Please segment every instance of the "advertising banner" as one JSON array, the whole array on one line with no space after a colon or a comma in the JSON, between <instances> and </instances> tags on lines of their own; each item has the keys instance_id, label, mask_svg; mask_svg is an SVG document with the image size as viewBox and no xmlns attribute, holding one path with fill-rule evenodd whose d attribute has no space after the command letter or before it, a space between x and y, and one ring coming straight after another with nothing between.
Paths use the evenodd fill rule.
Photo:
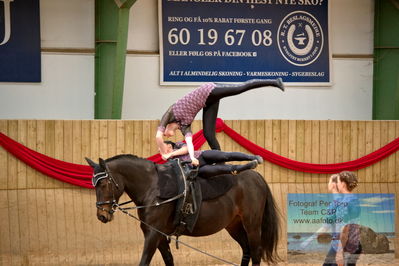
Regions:
<instances>
[{"instance_id":1,"label":"advertising banner","mask_svg":"<svg viewBox=\"0 0 399 266\"><path fill-rule=\"evenodd\" d=\"M310 263L314 264L335 263L336 255L332 250L338 253L343 251L349 253L345 261L352 260L353 266L359 258L359 253L370 254L370 256L362 255L362 263L379 254L379 263L391 265L395 258L394 246L395 232L395 194L389 193L332 193L328 194L320 193L288 193L287 198L287 231L288 263Z\"/></svg>"},{"instance_id":2,"label":"advertising banner","mask_svg":"<svg viewBox=\"0 0 399 266\"><path fill-rule=\"evenodd\" d=\"M40 19L39 0L0 0L0 82L41 82L41 62L40 39Z\"/></svg>"},{"instance_id":3,"label":"advertising banner","mask_svg":"<svg viewBox=\"0 0 399 266\"><path fill-rule=\"evenodd\" d=\"M329 44L329 27L328 0L159 0L160 52L161 84L199 84L205 82L241 82L251 79L274 79L280 76L287 84L310 86L328 86L331 82L331 56Z\"/></svg>"}]
</instances>

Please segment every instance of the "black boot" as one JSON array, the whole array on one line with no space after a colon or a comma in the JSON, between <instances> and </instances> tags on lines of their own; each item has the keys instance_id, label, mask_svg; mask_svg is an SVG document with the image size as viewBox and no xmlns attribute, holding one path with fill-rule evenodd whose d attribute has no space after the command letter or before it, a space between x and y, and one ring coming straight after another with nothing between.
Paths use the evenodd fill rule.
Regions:
<instances>
[{"instance_id":1,"label":"black boot","mask_svg":"<svg viewBox=\"0 0 399 266\"><path fill-rule=\"evenodd\" d=\"M285 88L282 78L277 78L276 81L276 85L279 89L280 87L280 90L285 91Z\"/></svg>"},{"instance_id":2,"label":"black boot","mask_svg":"<svg viewBox=\"0 0 399 266\"><path fill-rule=\"evenodd\" d=\"M263 158L259 155L254 155L252 160L256 160L258 164L262 164L263 162Z\"/></svg>"},{"instance_id":3,"label":"black boot","mask_svg":"<svg viewBox=\"0 0 399 266\"><path fill-rule=\"evenodd\" d=\"M257 167L258 163L257 160L254 160L246 164L242 165L233 165L232 168L231 174L236 175L245 170L253 169Z\"/></svg>"}]
</instances>

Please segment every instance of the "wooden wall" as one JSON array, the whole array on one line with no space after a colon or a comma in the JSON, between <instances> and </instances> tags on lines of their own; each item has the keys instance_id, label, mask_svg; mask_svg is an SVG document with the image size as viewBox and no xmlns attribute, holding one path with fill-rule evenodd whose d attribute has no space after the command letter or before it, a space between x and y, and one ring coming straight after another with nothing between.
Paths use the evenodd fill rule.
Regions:
<instances>
[{"instance_id":1,"label":"wooden wall","mask_svg":"<svg viewBox=\"0 0 399 266\"><path fill-rule=\"evenodd\" d=\"M138 222L120 213L116 214L114 221L104 225L96 219L95 196L94 190L80 188L54 180L35 171L0 148L0 265L52 265L67 264L72 265L137 264L141 254L143 240ZM399 121L314 121L292 120L225 121L224 122L246 138L267 149L281 155L298 161L316 163L333 163L349 161L365 155L383 146L399 136ZM158 153L154 138L158 121L122 121L90 120L80 121L0 120L0 128L1 132L34 150L52 157L69 162L84 164L84 157L90 157L96 161L99 156L105 158L122 153L130 153L145 157ZM327 193L326 183L329 175L303 173L290 170L266 162L257 168L270 185L283 216L286 216L286 193ZM371 167L356 171L360 181L357 193L395 193L398 207L399 179L399 151ZM209 237L195 238L181 237L182 241L230 261L239 263L241 254L238 246L224 231ZM219 265L224 264L181 245L178 251L172 244L172 251L177 265ZM246 151L223 133L217 133L223 150L230 151ZM282 257L286 258L286 224L283 222L283 234L279 249ZM151 265L164 265L158 252ZM199 120L193 124L193 133L202 128ZM397 212L394 216L397 222L399 217ZM399 232L399 226L396 222L396 232ZM180 134L176 139L182 139Z\"/></svg>"}]
</instances>

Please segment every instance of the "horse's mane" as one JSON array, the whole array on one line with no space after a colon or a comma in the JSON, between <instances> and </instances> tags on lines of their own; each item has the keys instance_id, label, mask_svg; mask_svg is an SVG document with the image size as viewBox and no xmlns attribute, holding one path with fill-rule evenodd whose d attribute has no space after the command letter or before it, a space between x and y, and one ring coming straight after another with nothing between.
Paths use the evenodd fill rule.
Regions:
<instances>
[{"instance_id":1,"label":"horse's mane","mask_svg":"<svg viewBox=\"0 0 399 266\"><path fill-rule=\"evenodd\" d=\"M139 157L135 155L131 154L120 154L109 158L104 161L109 162L119 159L123 159L136 160L141 160L150 161L144 158L140 157Z\"/></svg>"}]
</instances>

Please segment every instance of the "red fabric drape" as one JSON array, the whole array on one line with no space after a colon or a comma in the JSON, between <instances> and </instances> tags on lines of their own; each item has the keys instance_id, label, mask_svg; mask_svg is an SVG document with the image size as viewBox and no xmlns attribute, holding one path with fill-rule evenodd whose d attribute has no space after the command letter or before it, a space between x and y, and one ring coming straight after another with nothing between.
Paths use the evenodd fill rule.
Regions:
<instances>
[{"instance_id":1,"label":"red fabric drape","mask_svg":"<svg viewBox=\"0 0 399 266\"><path fill-rule=\"evenodd\" d=\"M300 162L280 156L261 147L246 139L222 122L220 121L223 131L235 141L253 154L261 155L264 159L282 167L298 171L304 172L326 174L337 173L346 170L352 171L367 167L385 158L395 152L399 150L399 138L396 139L379 149L358 159L347 162L330 164L317 164Z\"/></svg>"},{"instance_id":2,"label":"red fabric drape","mask_svg":"<svg viewBox=\"0 0 399 266\"><path fill-rule=\"evenodd\" d=\"M303 172L318 173L326 174L331 173L336 173L345 170L357 170L371 165L385 158L395 152L399 150L399 137L383 147L367 155L355 160L347 162L331 164L317 164L301 162L286 158L265 149L244 138L228 126L220 119L217 119L216 129L217 133L223 131L234 140L249 151L262 156L266 160L277 165L290 169ZM70 163L52 158L32 150L8 137L0 132L0 145L16 157L38 171L44 174L64 182L87 188L93 188L91 182L92 169L88 166L84 165ZM195 150L200 149L200 147L206 142L202 130L193 135L193 142ZM164 163L160 155L158 154L146 158L157 163Z\"/></svg>"}]
</instances>

